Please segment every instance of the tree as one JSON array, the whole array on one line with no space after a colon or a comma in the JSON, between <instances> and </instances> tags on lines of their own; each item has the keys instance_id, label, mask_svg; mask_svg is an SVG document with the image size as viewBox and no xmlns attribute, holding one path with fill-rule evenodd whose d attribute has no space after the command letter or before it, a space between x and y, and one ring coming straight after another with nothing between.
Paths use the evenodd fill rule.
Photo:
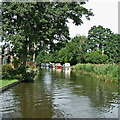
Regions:
<instances>
[{"instance_id":1,"label":"tree","mask_svg":"<svg viewBox=\"0 0 120 120\"><path fill-rule=\"evenodd\" d=\"M84 55L87 51L87 43L86 45L87 38L84 36L77 36L75 37L69 42L65 44L67 45L58 52L58 56L59 62L63 63L68 62L69 62L73 65L77 63L84 62Z\"/></svg>"},{"instance_id":2,"label":"tree","mask_svg":"<svg viewBox=\"0 0 120 120\"><path fill-rule=\"evenodd\" d=\"M120 56L119 58L120 54L119 56L120 51L119 47L120 49L120 35L118 34L113 34L111 37L111 38L108 43L107 43L105 47L104 52L109 58L109 62L113 62L117 63L120 62Z\"/></svg>"},{"instance_id":3,"label":"tree","mask_svg":"<svg viewBox=\"0 0 120 120\"><path fill-rule=\"evenodd\" d=\"M120 49L119 51L120 43L120 35L116 34L115 34L109 29L99 25L98 27L94 26L89 30L88 35L88 42L87 42L89 49L93 50L97 51L96 50L100 49L102 51L102 55L104 54L108 56L109 62L119 62L119 55Z\"/></svg>"},{"instance_id":4,"label":"tree","mask_svg":"<svg viewBox=\"0 0 120 120\"><path fill-rule=\"evenodd\" d=\"M37 66L41 66L41 62L42 64L45 60L45 56L44 58L45 54L42 50L38 55L36 59L37 65Z\"/></svg>"},{"instance_id":5,"label":"tree","mask_svg":"<svg viewBox=\"0 0 120 120\"><path fill-rule=\"evenodd\" d=\"M88 33L88 43L89 49L94 50L100 49L104 55L104 48L110 40L110 39L113 34L111 30L107 28L103 28L105 27L99 25L98 27L96 26L91 27L91 28Z\"/></svg>"},{"instance_id":6,"label":"tree","mask_svg":"<svg viewBox=\"0 0 120 120\"><path fill-rule=\"evenodd\" d=\"M48 62L55 62L55 63L59 62L58 57L58 52L60 51L57 50L52 51L50 54L49 52L50 61Z\"/></svg>"},{"instance_id":7,"label":"tree","mask_svg":"<svg viewBox=\"0 0 120 120\"><path fill-rule=\"evenodd\" d=\"M93 50L92 52L87 52L85 55L85 59L86 63L100 64L107 63L108 61L108 56L106 55L102 55L102 52L101 51L97 51Z\"/></svg>"},{"instance_id":8,"label":"tree","mask_svg":"<svg viewBox=\"0 0 120 120\"><path fill-rule=\"evenodd\" d=\"M82 19L81 19L84 14L89 21L91 16L94 14L90 11L82 6L87 2L70 2L66 3L62 2L40 2L30 2L32 3L26 2L27 3L19 2L10 2L8 3L2 3L2 16L3 40L8 41L10 41L13 46L13 50L12 48L13 55L17 55L18 57L22 57L24 67L26 64L28 54L31 49L33 50L33 55L37 49L34 49L34 44L36 44L38 48L40 45L45 46L49 44L54 44L53 40L61 41L69 39L69 32L67 24L68 20L68 18L73 20L74 25L79 25L83 23Z\"/></svg>"},{"instance_id":9,"label":"tree","mask_svg":"<svg viewBox=\"0 0 120 120\"><path fill-rule=\"evenodd\" d=\"M14 3L2 3L2 15L3 19L2 20L3 36L3 40L8 41L10 41L13 46L12 51L13 55L15 55L19 57L22 57L23 62L23 66L27 65L26 64L28 52L29 47L33 41L32 34L33 36L33 28L32 22L33 20L31 16L33 16L34 12L31 11L31 10L33 6L33 2L32 4L28 3L16 3L12 2ZM32 27L30 27L31 25Z\"/></svg>"},{"instance_id":10,"label":"tree","mask_svg":"<svg viewBox=\"0 0 120 120\"><path fill-rule=\"evenodd\" d=\"M77 50L76 55L77 53L77 59L78 63L84 63L84 55L87 51L87 42L88 40L86 36L75 36L77 37L73 38L73 41L72 39L73 43L76 43L75 47L76 45Z\"/></svg>"},{"instance_id":11,"label":"tree","mask_svg":"<svg viewBox=\"0 0 120 120\"><path fill-rule=\"evenodd\" d=\"M67 51L66 47L64 48L62 48L58 53L58 57L57 57L59 62L62 64L66 62Z\"/></svg>"}]
</instances>

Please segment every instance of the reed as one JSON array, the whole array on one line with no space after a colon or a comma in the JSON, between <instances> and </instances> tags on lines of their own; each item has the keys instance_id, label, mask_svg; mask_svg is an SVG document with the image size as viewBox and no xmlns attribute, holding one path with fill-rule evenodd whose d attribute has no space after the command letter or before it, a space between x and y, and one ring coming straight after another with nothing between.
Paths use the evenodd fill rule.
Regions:
<instances>
[{"instance_id":1,"label":"reed","mask_svg":"<svg viewBox=\"0 0 120 120\"><path fill-rule=\"evenodd\" d=\"M77 64L76 66L75 64L75 68L74 66L75 70L77 70L84 71L90 73L94 75L98 78L105 80L114 81L118 81L118 65L116 64Z\"/></svg>"}]
</instances>

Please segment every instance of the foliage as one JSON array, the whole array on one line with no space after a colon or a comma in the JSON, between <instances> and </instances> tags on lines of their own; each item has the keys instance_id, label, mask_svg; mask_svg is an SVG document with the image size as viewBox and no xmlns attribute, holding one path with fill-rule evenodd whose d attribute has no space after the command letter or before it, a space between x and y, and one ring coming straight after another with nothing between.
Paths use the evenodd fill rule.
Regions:
<instances>
[{"instance_id":1,"label":"foliage","mask_svg":"<svg viewBox=\"0 0 120 120\"><path fill-rule=\"evenodd\" d=\"M20 79L20 75L18 69L13 69L11 66L11 64L5 64L7 65L2 65L2 79Z\"/></svg>"},{"instance_id":2,"label":"foliage","mask_svg":"<svg viewBox=\"0 0 120 120\"><path fill-rule=\"evenodd\" d=\"M25 80L33 80L35 76L35 73L33 69L31 68L26 67L24 71L22 73L22 78L20 79Z\"/></svg>"},{"instance_id":3,"label":"foliage","mask_svg":"<svg viewBox=\"0 0 120 120\"><path fill-rule=\"evenodd\" d=\"M2 21L3 35L3 39L7 42L11 42L12 46L12 55L16 55L20 58L22 58L23 66L25 67L28 56L29 55L31 56L38 53L35 51L40 51L42 46L42 48L47 49L47 45L54 46L54 40L60 41L69 40L69 32L67 24L68 20L68 19L72 19L74 24L76 25L80 25L84 22L82 20L82 16L86 16L86 19L90 20L90 16L94 15L91 11L83 7L83 5L87 3L85 2L66 2L68 3L62 2L13 2L3 2L2 5Z\"/></svg>"},{"instance_id":4,"label":"foliage","mask_svg":"<svg viewBox=\"0 0 120 120\"><path fill-rule=\"evenodd\" d=\"M109 62L114 63L119 63L120 61L120 57L119 52L120 54L120 48L119 50L120 46L120 35L118 34L113 34L111 37L111 38L108 43L107 43L105 47L104 52L109 58Z\"/></svg>"},{"instance_id":5,"label":"foliage","mask_svg":"<svg viewBox=\"0 0 120 120\"><path fill-rule=\"evenodd\" d=\"M49 55L50 57L50 62L55 62L55 63L59 62L58 53L60 51L57 50L52 51Z\"/></svg>"},{"instance_id":6,"label":"foliage","mask_svg":"<svg viewBox=\"0 0 120 120\"><path fill-rule=\"evenodd\" d=\"M84 62L84 56L83 56L87 50L86 44L87 38L84 36L77 36L73 38L70 42L66 44L66 47L61 49L58 54L58 59L60 63L62 63L69 62L73 65L77 63Z\"/></svg>"},{"instance_id":7,"label":"foliage","mask_svg":"<svg viewBox=\"0 0 120 120\"><path fill-rule=\"evenodd\" d=\"M54 43L54 44L50 46L50 52L53 53L53 52L61 50L61 48L64 48L69 41L65 39L64 40L63 42L62 40L56 43Z\"/></svg>"},{"instance_id":8,"label":"foliage","mask_svg":"<svg viewBox=\"0 0 120 120\"><path fill-rule=\"evenodd\" d=\"M77 43L75 45L77 50L75 51L77 51L76 55L77 53L77 58L76 58L78 63L84 63L85 62L84 59L84 55L87 51L87 44L88 38L85 36L77 36L73 39L73 43Z\"/></svg>"},{"instance_id":9,"label":"foliage","mask_svg":"<svg viewBox=\"0 0 120 120\"><path fill-rule=\"evenodd\" d=\"M108 56L109 62L113 63L114 62L118 63L119 61L119 55L120 49L119 51L120 43L120 35L116 34L115 34L109 29L99 25L98 27L96 26L91 27L91 28L88 33L88 39L87 43L88 45L88 49L92 50L96 50L100 49L102 52L102 54L104 54Z\"/></svg>"},{"instance_id":10,"label":"foliage","mask_svg":"<svg viewBox=\"0 0 120 120\"><path fill-rule=\"evenodd\" d=\"M39 53L36 59L37 65L38 66L42 64L40 63L43 63L45 61L44 56L45 55L43 51L39 52Z\"/></svg>"},{"instance_id":11,"label":"foliage","mask_svg":"<svg viewBox=\"0 0 120 120\"><path fill-rule=\"evenodd\" d=\"M111 30L107 28L103 28L105 27L99 25L98 27L96 26L91 27L91 28L88 33L88 43L89 47L91 50L95 50L99 49L103 52L105 45L109 42L110 38L113 34Z\"/></svg>"},{"instance_id":12,"label":"foliage","mask_svg":"<svg viewBox=\"0 0 120 120\"><path fill-rule=\"evenodd\" d=\"M118 81L118 65L116 64L77 64L75 67L76 70L84 71L90 73L95 74L93 75L100 76L98 77L102 79L109 80Z\"/></svg>"},{"instance_id":13,"label":"foliage","mask_svg":"<svg viewBox=\"0 0 120 120\"><path fill-rule=\"evenodd\" d=\"M65 56L66 54L65 62L70 62L72 64L76 64L77 62L77 58L76 60L77 56L77 52L78 48L75 46L77 45L76 41L74 42L72 38L72 41L67 44L66 47L66 52Z\"/></svg>"},{"instance_id":14,"label":"foliage","mask_svg":"<svg viewBox=\"0 0 120 120\"><path fill-rule=\"evenodd\" d=\"M26 64L26 68L30 68L33 69L35 67L32 65Z\"/></svg>"},{"instance_id":15,"label":"foliage","mask_svg":"<svg viewBox=\"0 0 120 120\"><path fill-rule=\"evenodd\" d=\"M13 63L14 68L17 69L21 63L21 59L17 58L14 58Z\"/></svg>"},{"instance_id":16,"label":"foliage","mask_svg":"<svg viewBox=\"0 0 120 120\"><path fill-rule=\"evenodd\" d=\"M11 66L11 64L4 64L6 65L2 65L2 72L8 73L9 72L13 69Z\"/></svg>"},{"instance_id":17,"label":"foliage","mask_svg":"<svg viewBox=\"0 0 120 120\"><path fill-rule=\"evenodd\" d=\"M58 53L58 61L63 64L64 63L68 60L66 60L67 58L66 59L67 53L67 49L66 48L62 48Z\"/></svg>"},{"instance_id":18,"label":"foliage","mask_svg":"<svg viewBox=\"0 0 120 120\"><path fill-rule=\"evenodd\" d=\"M27 68L30 68L35 69L36 67L36 63L31 61L28 61L26 65Z\"/></svg>"},{"instance_id":19,"label":"foliage","mask_svg":"<svg viewBox=\"0 0 120 120\"><path fill-rule=\"evenodd\" d=\"M87 64L88 63L92 63L95 64L93 63L98 64L107 63L108 59L108 56L107 55L103 55L102 56L101 51L97 51L93 50L92 52L87 52L84 57Z\"/></svg>"},{"instance_id":20,"label":"foliage","mask_svg":"<svg viewBox=\"0 0 120 120\"><path fill-rule=\"evenodd\" d=\"M7 65L3 65L2 70L2 79L16 79L27 80L31 79L29 80L34 79L35 75L35 71L36 72L33 68L33 66L30 66L28 63L24 69L22 65L19 66L21 67L18 67L15 69L12 68L10 64L5 64Z\"/></svg>"},{"instance_id":21,"label":"foliage","mask_svg":"<svg viewBox=\"0 0 120 120\"><path fill-rule=\"evenodd\" d=\"M62 64L64 64L66 62L70 62L71 64L72 65L73 65L80 62L84 62L84 54L86 53L87 49L87 43L86 45L87 38L84 36L77 36L74 38L69 42L65 44L64 43L65 47L63 47L63 49L61 45L61 49L59 47L58 50L53 50L49 53L48 53L41 51L38 55L36 60L37 62L37 64L41 64L42 62L47 63L52 62L56 62L54 63L58 62Z\"/></svg>"}]
</instances>

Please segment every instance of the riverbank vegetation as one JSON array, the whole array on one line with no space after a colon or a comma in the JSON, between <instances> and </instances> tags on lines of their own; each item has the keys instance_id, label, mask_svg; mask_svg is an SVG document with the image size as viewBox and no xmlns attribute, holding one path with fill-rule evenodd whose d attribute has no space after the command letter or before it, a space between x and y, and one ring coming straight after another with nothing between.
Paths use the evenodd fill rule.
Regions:
<instances>
[{"instance_id":1,"label":"riverbank vegetation","mask_svg":"<svg viewBox=\"0 0 120 120\"><path fill-rule=\"evenodd\" d=\"M119 75L118 77L119 73L118 75L118 65L116 64L78 64L74 66L73 69L75 70L82 71L80 72L90 74L102 80L115 81L117 82L118 80Z\"/></svg>"},{"instance_id":2,"label":"riverbank vegetation","mask_svg":"<svg viewBox=\"0 0 120 120\"><path fill-rule=\"evenodd\" d=\"M0 81L0 88L2 88L11 84L18 81L31 81L31 80L33 81L37 72L37 68L36 70L33 65L31 65L27 64L25 68L21 67L21 65L19 66L17 65L20 63L16 62L14 63L19 63L17 64L13 64L13 69L11 65L12 64L8 64L2 65L2 79Z\"/></svg>"},{"instance_id":3,"label":"riverbank vegetation","mask_svg":"<svg viewBox=\"0 0 120 120\"><path fill-rule=\"evenodd\" d=\"M36 74L37 70L33 65L28 64L27 63L25 68L22 67L22 66L19 62L13 62L13 65L9 64L2 65L2 80L6 80L6 79L11 81L11 80L15 79L20 80L33 80Z\"/></svg>"}]
</instances>

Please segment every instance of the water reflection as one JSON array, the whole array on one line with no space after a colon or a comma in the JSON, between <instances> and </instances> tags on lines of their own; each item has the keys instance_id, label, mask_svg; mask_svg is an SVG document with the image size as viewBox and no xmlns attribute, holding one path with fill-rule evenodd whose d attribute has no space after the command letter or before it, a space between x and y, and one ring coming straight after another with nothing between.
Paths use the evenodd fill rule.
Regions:
<instances>
[{"instance_id":1,"label":"water reflection","mask_svg":"<svg viewBox=\"0 0 120 120\"><path fill-rule=\"evenodd\" d=\"M46 70L42 70L38 76L36 81L33 83L23 83L19 84L16 86L3 93L0 97L3 96L2 102L4 105L1 110L2 113L4 118L88 118L106 118L104 117L111 118L117 118L118 116L118 90L115 83L105 83L89 76L90 75L83 75L78 72L68 71L64 71L52 69L48 69Z\"/></svg>"}]
</instances>

